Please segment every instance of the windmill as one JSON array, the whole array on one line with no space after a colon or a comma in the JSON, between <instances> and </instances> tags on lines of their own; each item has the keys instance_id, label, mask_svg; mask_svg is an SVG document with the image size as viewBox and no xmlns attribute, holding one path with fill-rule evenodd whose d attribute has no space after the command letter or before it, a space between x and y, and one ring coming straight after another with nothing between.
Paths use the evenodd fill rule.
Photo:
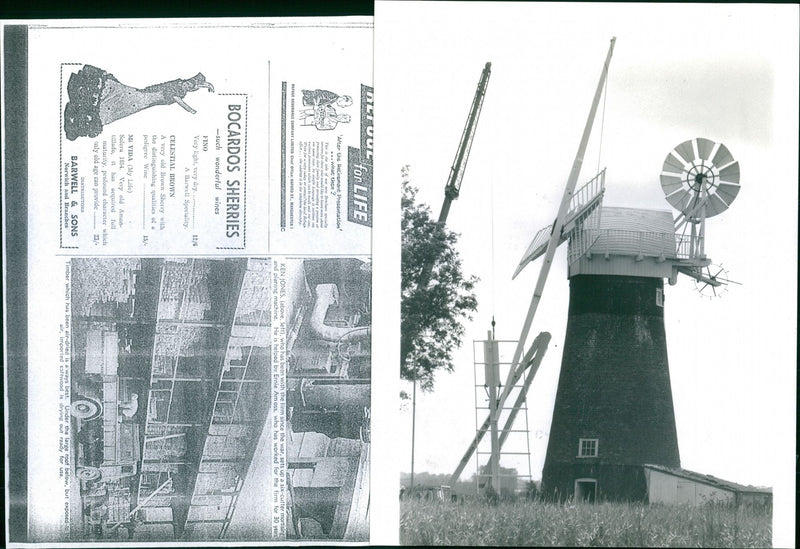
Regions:
<instances>
[{"instance_id":1,"label":"windmill","mask_svg":"<svg viewBox=\"0 0 800 549\"><path fill-rule=\"evenodd\" d=\"M561 367L543 475L543 491L550 496L618 500L643 499L646 493L645 464L679 468L680 461L670 383L664 322L664 279L675 285L679 273L693 278L701 288L714 290L729 282L723 269L713 268L705 252L705 220L726 210L739 192L739 166L725 146L700 137L680 144L668 154L660 177L667 201L679 212L674 220L671 211L603 206L605 170L573 193L614 44L613 39L590 114L555 222L536 233L513 276L536 258L545 257L517 351L524 345L557 246L568 240L569 313Z\"/></svg>"}]
</instances>

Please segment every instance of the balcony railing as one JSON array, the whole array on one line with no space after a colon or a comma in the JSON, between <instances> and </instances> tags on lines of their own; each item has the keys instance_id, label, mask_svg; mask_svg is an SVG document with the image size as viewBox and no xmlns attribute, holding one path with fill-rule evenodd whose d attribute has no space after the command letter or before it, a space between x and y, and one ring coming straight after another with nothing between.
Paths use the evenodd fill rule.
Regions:
<instances>
[{"instance_id":1,"label":"balcony railing","mask_svg":"<svg viewBox=\"0 0 800 549\"><path fill-rule=\"evenodd\" d=\"M605 168L592 179L575 191L570 200L570 204L565 216L559 243L564 242L567 238L571 238L570 253L574 252L572 244L577 243L575 227L588 222L590 227L596 227L599 219L596 212L604 192L605 178ZM554 225L550 224L537 232L527 249L514 275L515 277L525 265L545 253ZM570 263L581 256L593 241L589 240L580 240L580 247L575 249L574 257L570 256Z\"/></svg>"},{"instance_id":2,"label":"balcony railing","mask_svg":"<svg viewBox=\"0 0 800 549\"><path fill-rule=\"evenodd\" d=\"M585 206L594 200L604 191L605 183L605 168L592 179L575 191L571 199L566 218L568 220Z\"/></svg>"},{"instance_id":3,"label":"balcony railing","mask_svg":"<svg viewBox=\"0 0 800 549\"><path fill-rule=\"evenodd\" d=\"M683 260L692 258L692 236L672 233L611 229L584 229L573 233L570 243L569 256L570 263L583 255L581 241L594 241L587 253L598 254L631 255ZM700 238L696 236L695 241L696 247L700 242Z\"/></svg>"}]
</instances>

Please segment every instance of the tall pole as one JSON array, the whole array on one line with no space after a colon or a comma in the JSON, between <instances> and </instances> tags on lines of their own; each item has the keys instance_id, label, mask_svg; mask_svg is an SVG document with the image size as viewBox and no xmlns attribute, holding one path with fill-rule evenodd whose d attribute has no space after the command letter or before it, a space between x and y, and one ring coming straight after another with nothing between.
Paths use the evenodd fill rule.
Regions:
<instances>
[{"instance_id":1,"label":"tall pole","mask_svg":"<svg viewBox=\"0 0 800 549\"><path fill-rule=\"evenodd\" d=\"M499 493L499 467L500 449L498 428L499 402L498 396L499 380L499 363L497 343L494 339L491 331L488 331L484 349L485 373L485 382L488 388L489 398L490 430L491 455L490 459L491 485L495 493Z\"/></svg>"},{"instance_id":2,"label":"tall pole","mask_svg":"<svg viewBox=\"0 0 800 549\"><path fill-rule=\"evenodd\" d=\"M410 485L412 492L414 487L414 467L415 445L415 421L416 399L416 364L412 358L413 371L414 373L413 378L412 401L412 433L411 456L411 481Z\"/></svg>"}]
</instances>

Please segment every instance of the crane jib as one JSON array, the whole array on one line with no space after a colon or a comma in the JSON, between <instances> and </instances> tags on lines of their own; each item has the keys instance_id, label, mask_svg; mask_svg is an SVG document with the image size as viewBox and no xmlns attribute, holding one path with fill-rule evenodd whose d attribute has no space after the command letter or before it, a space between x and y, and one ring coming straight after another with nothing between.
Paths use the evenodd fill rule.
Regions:
<instances>
[{"instance_id":1,"label":"crane jib","mask_svg":"<svg viewBox=\"0 0 800 549\"><path fill-rule=\"evenodd\" d=\"M438 219L438 224L444 224L449 214L450 207L453 200L458 198L460 191L461 181L463 177L471 146L475 133L479 116L491 71L491 63L487 62L482 72L469 114L449 177L445 187L445 196ZM435 258L424 265L417 283L418 287L424 288L428 285L435 260Z\"/></svg>"},{"instance_id":2,"label":"crane jib","mask_svg":"<svg viewBox=\"0 0 800 549\"><path fill-rule=\"evenodd\" d=\"M440 223L445 222L451 201L458 198L469 155L477 126L491 71L491 63L487 62L482 72L456 154L445 189L445 198L439 218Z\"/></svg>"},{"instance_id":3,"label":"crane jib","mask_svg":"<svg viewBox=\"0 0 800 549\"><path fill-rule=\"evenodd\" d=\"M459 192L469 154L480 114L490 73L491 63L487 63L482 73L465 128L462 134L462 140L456 155L451 173L452 180L448 183L448 187L454 190L457 198Z\"/></svg>"}]
</instances>

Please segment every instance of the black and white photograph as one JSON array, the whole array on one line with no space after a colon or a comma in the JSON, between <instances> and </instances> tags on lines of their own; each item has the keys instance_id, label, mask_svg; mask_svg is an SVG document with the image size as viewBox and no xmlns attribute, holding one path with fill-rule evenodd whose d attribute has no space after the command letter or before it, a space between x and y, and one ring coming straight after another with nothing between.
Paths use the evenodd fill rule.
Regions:
<instances>
[{"instance_id":1,"label":"black and white photograph","mask_svg":"<svg viewBox=\"0 0 800 549\"><path fill-rule=\"evenodd\" d=\"M287 540L324 540L369 541L369 504L372 358L371 347L372 303L371 262L356 258L319 258L300 260L287 259L287 333L286 408L288 442L286 448L287 470Z\"/></svg>"},{"instance_id":2,"label":"black and white photograph","mask_svg":"<svg viewBox=\"0 0 800 549\"><path fill-rule=\"evenodd\" d=\"M124 539L147 541L241 539L244 532L261 540L270 531L271 425L268 421L271 401L272 295L270 260L244 259L239 260L94 258L72 260L71 392L71 446L70 541ZM248 511L252 506L261 507L261 517Z\"/></svg>"},{"instance_id":3,"label":"black and white photograph","mask_svg":"<svg viewBox=\"0 0 800 549\"><path fill-rule=\"evenodd\" d=\"M798 152L800 148L800 8L797 4L545 2L378 0L372 3L298 3L283 15L231 13L227 5L204 17L199 6L136 15L108 5L117 17L40 11L24 19L0 19L4 414L4 547L299 546L796 547Z\"/></svg>"},{"instance_id":4,"label":"black and white photograph","mask_svg":"<svg viewBox=\"0 0 800 549\"><path fill-rule=\"evenodd\" d=\"M393 445L400 464L399 543L408 545L665 546L763 547L792 545L794 538L794 490L797 191L797 10L780 6L698 5L377 2L376 7L376 82L389 120L377 127L382 161L378 176L399 190L402 294L398 441Z\"/></svg>"},{"instance_id":5,"label":"black and white photograph","mask_svg":"<svg viewBox=\"0 0 800 549\"><path fill-rule=\"evenodd\" d=\"M71 401L68 407L70 442L67 476L71 479L70 541L117 540L154 541L301 539L367 541L369 530L369 460L371 392L371 264L358 258L266 259L91 258L71 260ZM286 524L285 531L272 532L275 517Z\"/></svg>"}]
</instances>

